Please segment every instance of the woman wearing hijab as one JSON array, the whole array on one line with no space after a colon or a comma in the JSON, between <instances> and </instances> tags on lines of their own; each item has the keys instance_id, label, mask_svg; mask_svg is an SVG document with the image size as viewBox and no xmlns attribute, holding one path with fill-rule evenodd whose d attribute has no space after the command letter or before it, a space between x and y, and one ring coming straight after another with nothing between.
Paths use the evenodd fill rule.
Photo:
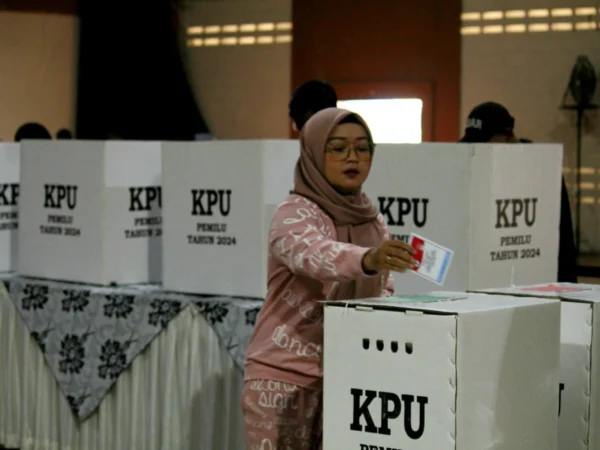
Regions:
<instances>
[{"instance_id":1,"label":"woman wearing hijab","mask_svg":"<svg viewBox=\"0 0 600 450\"><path fill-rule=\"evenodd\" d=\"M360 190L370 171L374 146L369 128L361 117L346 110L329 108L316 113L303 127L300 138L301 152L295 171L294 193L278 206L271 223L269 238L268 279L268 293L249 344L245 370L245 384L242 398L247 450L321 449L323 312L319 300L340 300L386 296L393 294L393 283L390 271L403 272L414 267L413 249L402 241L392 241L383 217Z\"/></svg>"}]
</instances>

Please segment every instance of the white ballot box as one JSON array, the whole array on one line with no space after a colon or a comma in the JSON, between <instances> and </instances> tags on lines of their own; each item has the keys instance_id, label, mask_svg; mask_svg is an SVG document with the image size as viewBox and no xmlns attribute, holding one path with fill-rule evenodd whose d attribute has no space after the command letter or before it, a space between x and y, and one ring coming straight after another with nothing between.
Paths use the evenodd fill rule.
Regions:
<instances>
[{"instance_id":1,"label":"white ballot box","mask_svg":"<svg viewBox=\"0 0 600 450\"><path fill-rule=\"evenodd\" d=\"M96 284L120 284L160 282L161 270L161 150L159 142L107 141L59 141L25 141L21 148L21 185L19 251L19 271L21 275Z\"/></svg>"},{"instance_id":2,"label":"white ballot box","mask_svg":"<svg viewBox=\"0 0 600 450\"><path fill-rule=\"evenodd\" d=\"M462 290L504 286L511 283L524 284L556 281L557 267L562 165L562 145L546 144L389 144L376 146L372 169L363 190L379 208L387 222L394 238L406 240L411 231L453 251L454 255L444 285L445 290ZM396 293L419 293L439 289L435 283L411 273L394 274Z\"/></svg>"},{"instance_id":3,"label":"white ballot box","mask_svg":"<svg viewBox=\"0 0 600 450\"><path fill-rule=\"evenodd\" d=\"M299 142L292 140L250 140L246 141L217 141L163 144L163 177L164 219L165 223L163 241L163 286L169 290L205 294L262 297L266 294L267 279L268 231L274 210L293 187L294 168L299 155Z\"/></svg>"},{"instance_id":4,"label":"white ballot box","mask_svg":"<svg viewBox=\"0 0 600 450\"><path fill-rule=\"evenodd\" d=\"M15 271L17 268L17 259L18 253L17 248L19 215L18 214L19 192L20 166L20 147L18 143L0 143L0 272Z\"/></svg>"},{"instance_id":5,"label":"white ballot box","mask_svg":"<svg viewBox=\"0 0 600 450\"><path fill-rule=\"evenodd\" d=\"M590 285L562 283L543 285L523 286L484 291L493 294L518 296L527 300L532 297L561 299L561 374L559 390L560 396L558 450L600 450L600 285Z\"/></svg>"},{"instance_id":6,"label":"white ballot box","mask_svg":"<svg viewBox=\"0 0 600 450\"><path fill-rule=\"evenodd\" d=\"M414 296L349 301L327 302L324 309L324 450L346 449L351 450L391 449L430 450L557 450L560 311L560 302L546 299L520 299L450 292L441 292Z\"/></svg>"}]
</instances>

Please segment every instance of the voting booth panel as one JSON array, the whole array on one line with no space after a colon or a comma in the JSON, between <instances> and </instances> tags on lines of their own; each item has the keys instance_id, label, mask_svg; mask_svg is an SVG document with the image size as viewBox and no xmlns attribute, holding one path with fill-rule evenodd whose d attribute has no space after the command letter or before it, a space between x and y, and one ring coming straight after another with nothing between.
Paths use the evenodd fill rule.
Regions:
<instances>
[{"instance_id":1,"label":"voting booth panel","mask_svg":"<svg viewBox=\"0 0 600 450\"><path fill-rule=\"evenodd\" d=\"M105 285L112 283L120 284L161 282L161 151L159 143L126 141L59 141L27 141L22 143L21 158L21 232L19 236L19 271L20 275Z\"/></svg>"},{"instance_id":2,"label":"voting booth panel","mask_svg":"<svg viewBox=\"0 0 600 450\"><path fill-rule=\"evenodd\" d=\"M379 208L387 222L394 238L408 240L410 233L415 233L453 251L452 263L444 283L444 289L461 290L501 286L512 282L526 284L556 281L562 162L562 146L551 144L424 144L389 144L377 146L370 175L363 190ZM425 292L440 287L433 282L409 273L394 275L397 293Z\"/></svg>"},{"instance_id":3,"label":"voting booth panel","mask_svg":"<svg viewBox=\"0 0 600 450\"><path fill-rule=\"evenodd\" d=\"M17 248L18 240L18 228L19 218L18 213L19 191L20 169L20 147L18 143L0 143L0 272L15 271L17 267L17 260L18 252Z\"/></svg>"},{"instance_id":4,"label":"voting booth panel","mask_svg":"<svg viewBox=\"0 0 600 450\"><path fill-rule=\"evenodd\" d=\"M555 283L530 286L521 286L487 290L483 292L504 296L511 295L521 298L552 298L561 300L561 372L559 390L560 396L558 445L559 450L593 450L600 449L600 333L600 285L589 285L565 283Z\"/></svg>"},{"instance_id":5,"label":"voting booth panel","mask_svg":"<svg viewBox=\"0 0 600 450\"><path fill-rule=\"evenodd\" d=\"M524 450L556 449L558 400L560 303L552 300L530 299L526 304L510 296L502 299L484 295L443 292L424 295L325 303L324 348L324 399L323 450L343 448L361 450L379 449L444 450L478 449L509 450L517 448Z\"/></svg>"},{"instance_id":6,"label":"voting booth panel","mask_svg":"<svg viewBox=\"0 0 600 450\"><path fill-rule=\"evenodd\" d=\"M266 293L267 279L268 231L273 214L279 203L283 201L293 187L293 172L299 153L299 142L291 140L219 141L163 144L164 248L163 287L174 291L207 294L255 297L263 298Z\"/></svg>"}]
</instances>

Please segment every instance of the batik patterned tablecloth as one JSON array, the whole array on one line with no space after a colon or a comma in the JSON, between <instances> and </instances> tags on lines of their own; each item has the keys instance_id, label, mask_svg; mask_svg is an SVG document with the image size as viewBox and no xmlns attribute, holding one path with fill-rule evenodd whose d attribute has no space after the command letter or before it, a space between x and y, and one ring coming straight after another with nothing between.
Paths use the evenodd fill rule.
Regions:
<instances>
[{"instance_id":1,"label":"batik patterned tablecloth","mask_svg":"<svg viewBox=\"0 0 600 450\"><path fill-rule=\"evenodd\" d=\"M37 343L73 412L80 420L84 420L92 414L123 371L127 369L131 363L173 319L187 307L196 307L210 324L240 370L243 366L247 344L252 332L256 317L262 305L261 301L220 297L205 297L165 292L157 286L99 287L26 278L13 277L5 280L16 308Z\"/></svg>"}]
</instances>

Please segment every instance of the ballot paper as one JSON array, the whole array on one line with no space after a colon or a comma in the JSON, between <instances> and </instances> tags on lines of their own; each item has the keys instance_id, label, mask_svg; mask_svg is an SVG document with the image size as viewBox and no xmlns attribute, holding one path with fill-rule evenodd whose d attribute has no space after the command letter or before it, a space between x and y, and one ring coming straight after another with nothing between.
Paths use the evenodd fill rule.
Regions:
<instances>
[{"instance_id":1,"label":"ballot paper","mask_svg":"<svg viewBox=\"0 0 600 450\"><path fill-rule=\"evenodd\" d=\"M411 233L409 237L409 245L414 248L416 252L413 256L418 263L417 267L413 271L418 275L424 278L432 281L439 285L443 285L447 274L449 270L453 254L453 251L416 234Z\"/></svg>"}]
</instances>

